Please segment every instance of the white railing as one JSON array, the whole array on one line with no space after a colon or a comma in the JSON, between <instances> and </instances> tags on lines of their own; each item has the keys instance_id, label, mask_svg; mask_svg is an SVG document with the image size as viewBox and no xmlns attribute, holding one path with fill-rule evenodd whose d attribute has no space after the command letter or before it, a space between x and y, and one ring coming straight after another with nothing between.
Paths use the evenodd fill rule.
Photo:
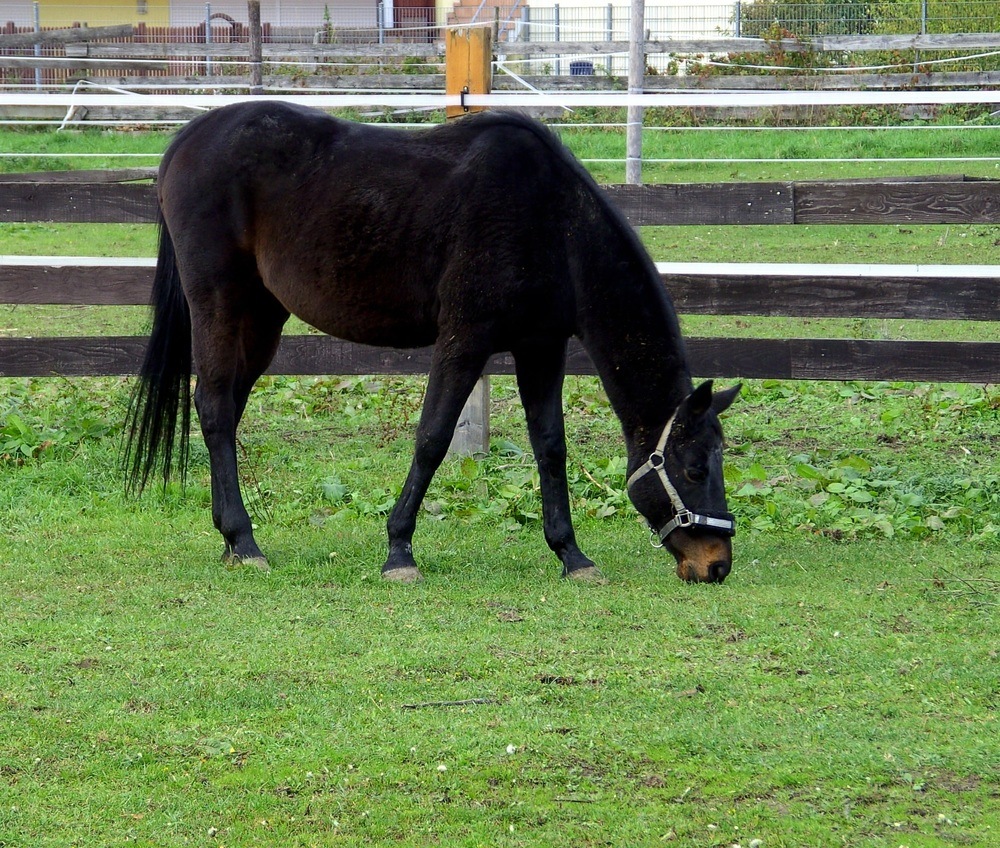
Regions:
<instances>
[{"instance_id":1,"label":"white railing","mask_svg":"<svg viewBox=\"0 0 1000 848\"><path fill-rule=\"evenodd\" d=\"M423 108L443 109L447 106L574 108L579 107L618 107L729 108L799 106L992 104L1000 103L1000 90L926 91L803 91L781 90L747 91L703 90L669 90L638 94L623 92L537 92L452 95L419 91L409 94L369 92L354 94L265 94L268 99L308 105L322 109L358 107ZM256 98L249 94L141 94L50 92L0 92L0 107L29 109L48 106L64 107L187 108L200 111Z\"/></svg>"}]
</instances>

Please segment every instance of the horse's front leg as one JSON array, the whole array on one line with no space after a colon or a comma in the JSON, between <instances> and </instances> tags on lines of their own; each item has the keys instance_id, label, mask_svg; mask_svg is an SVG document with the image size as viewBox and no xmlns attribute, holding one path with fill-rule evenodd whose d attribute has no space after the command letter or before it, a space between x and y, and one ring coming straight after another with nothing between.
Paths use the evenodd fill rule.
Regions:
<instances>
[{"instance_id":1,"label":"horse's front leg","mask_svg":"<svg viewBox=\"0 0 1000 848\"><path fill-rule=\"evenodd\" d=\"M539 470L543 512L543 525L546 542L563 564L563 576L581 580L601 581L604 577L594 563L578 547L571 519L566 468L567 455L562 404L562 389L565 366L565 343L556 345L525 348L514 351L517 380L526 418L529 437Z\"/></svg>"},{"instance_id":2,"label":"horse's front leg","mask_svg":"<svg viewBox=\"0 0 1000 848\"><path fill-rule=\"evenodd\" d=\"M419 581L422 577L413 556L412 539L419 509L434 474L445 457L463 407L482 372L488 358L488 352L449 349L440 343L434 353L424 402L416 433L414 457L400 496L389 516L387 524L389 551L382 572L384 579L407 583Z\"/></svg>"}]
</instances>

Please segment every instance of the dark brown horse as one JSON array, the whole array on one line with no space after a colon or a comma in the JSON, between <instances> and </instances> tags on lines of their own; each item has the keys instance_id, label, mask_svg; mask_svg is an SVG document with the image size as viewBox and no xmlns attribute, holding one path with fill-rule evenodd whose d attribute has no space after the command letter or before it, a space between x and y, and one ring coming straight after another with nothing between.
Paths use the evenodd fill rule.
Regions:
<instances>
[{"instance_id":1,"label":"dark brown horse","mask_svg":"<svg viewBox=\"0 0 1000 848\"><path fill-rule=\"evenodd\" d=\"M731 570L733 523L726 509L722 472L722 435L717 415L731 404L740 387L713 394L710 382L693 388L677 319L653 263L631 227L604 197L588 173L543 126L514 114L486 113L416 133L335 120L319 111L263 100L217 109L190 122L169 146L159 170L158 192L162 223L153 297L153 328L132 410L126 460L131 485L140 490L160 465L166 480L177 452L182 470L186 460L192 370L198 375L194 398L210 460L214 524L224 537L226 556L265 564L240 494L235 434L252 386L270 364L290 312L328 334L362 344L434 348L411 469L388 521L388 555L382 575L399 582L420 579L411 545L418 509L447 448L464 402L493 352L511 351L541 483L545 538L569 577L596 578L600 573L577 545L570 515L561 396L567 341L576 335L592 358L623 428L629 459L631 500L675 557L680 578L721 582Z\"/></svg>"}]
</instances>

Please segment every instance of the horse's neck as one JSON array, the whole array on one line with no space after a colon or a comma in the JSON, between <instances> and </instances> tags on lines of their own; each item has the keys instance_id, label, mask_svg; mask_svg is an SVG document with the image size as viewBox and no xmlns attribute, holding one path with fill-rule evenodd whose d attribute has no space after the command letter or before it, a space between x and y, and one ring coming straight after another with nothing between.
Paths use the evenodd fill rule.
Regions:
<instances>
[{"instance_id":1,"label":"horse's neck","mask_svg":"<svg viewBox=\"0 0 1000 848\"><path fill-rule=\"evenodd\" d=\"M578 295L584 307L580 312L580 336L598 371L613 408L620 420L630 450L640 450L656 440L669 417L692 388L692 384L678 322L657 275L649 269L643 258L636 258L630 265L630 273L622 274L620 268L592 268L583 293Z\"/></svg>"}]
</instances>

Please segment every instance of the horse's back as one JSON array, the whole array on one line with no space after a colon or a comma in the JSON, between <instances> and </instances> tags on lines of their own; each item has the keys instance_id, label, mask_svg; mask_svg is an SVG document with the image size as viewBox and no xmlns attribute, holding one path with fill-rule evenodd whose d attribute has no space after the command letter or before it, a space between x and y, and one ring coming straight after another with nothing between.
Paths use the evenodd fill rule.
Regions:
<instances>
[{"instance_id":1,"label":"horse's back","mask_svg":"<svg viewBox=\"0 0 1000 848\"><path fill-rule=\"evenodd\" d=\"M514 113L486 112L428 129L406 130L337 119L313 108L277 101L249 101L217 109L198 117L183 128L168 149L160 170L161 188L176 180L189 185L189 195L205 195L227 186L266 193L268 185L276 192L303 192L316 188L332 200L347 190L422 205L447 193L503 189L505 195L516 198L527 191L552 195L586 174L543 125ZM476 203L476 196L465 196L462 203Z\"/></svg>"}]
</instances>

